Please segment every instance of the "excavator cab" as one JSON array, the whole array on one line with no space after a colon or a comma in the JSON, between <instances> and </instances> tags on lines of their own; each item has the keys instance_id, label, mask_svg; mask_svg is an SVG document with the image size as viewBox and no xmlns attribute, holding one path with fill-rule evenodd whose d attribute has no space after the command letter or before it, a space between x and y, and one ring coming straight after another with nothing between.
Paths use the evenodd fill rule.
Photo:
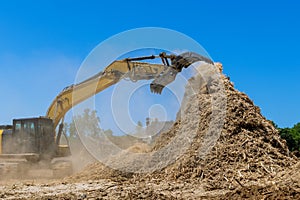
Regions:
<instances>
[{"instance_id":1,"label":"excavator cab","mask_svg":"<svg viewBox=\"0 0 300 200\"><path fill-rule=\"evenodd\" d=\"M67 145L57 145L55 141L56 137L53 121L52 119L45 117L39 117L37 118L33 118L13 119L13 126L0 126L0 144L0 176L15 176L18 174L29 173L26 175L30 175L29 171L32 170L38 172L38 170L43 169L51 170L52 177L58 177L72 173L72 162L68 159L59 159L59 157L66 157L70 155L69 146ZM40 165L39 161L42 161L43 165ZM39 164L33 166L34 162Z\"/></svg>"},{"instance_id":2,"label":"excavator cab","mask_svg":"<svg viewBox=\"0 0 300 200\"><path fill-rule=\"evenodd\" d=\"M0 138L1 146L1 158L24 158L29 161L36 162L42 159L46 159L50 160L51 158L55 157L57 150L55 143L55 132L52 120L48 118L44 117L39 117L37 118L32 118L14 119L12 126L7 127L3 130Z\"/></svg>"},{"instance_id":3,"label":"excavator cab","mask_svg":"<svg viewBox=\"0 0 300 200\"><path fill-rule=\"evenodd\" d=\"M40 117L38 118L13 119L13 127L12 136L15 142L14 147L15 145L15 153L24 154L37 154L44 157L46 153L50 158L55 151L55 139L53 121L48 118Z\"/></svg>"},{"instance_id":4,"label":"excavator cab","mask_svg":"<svg viewBox=\"0 0 300 200\"><path fill-rule=\"evenodd\" d=\"M56 142L56 136L54 128L53 120L49 118L45 117L40 117L36 118L31 118L13 119L13 126L2 126L0 141L0 158L24 158L32 162L36 162L42 159L45 160L50 160L55 157L62 157L69 156L71 153L68 145L58 145Z\"/></svg>"}]
</instances>

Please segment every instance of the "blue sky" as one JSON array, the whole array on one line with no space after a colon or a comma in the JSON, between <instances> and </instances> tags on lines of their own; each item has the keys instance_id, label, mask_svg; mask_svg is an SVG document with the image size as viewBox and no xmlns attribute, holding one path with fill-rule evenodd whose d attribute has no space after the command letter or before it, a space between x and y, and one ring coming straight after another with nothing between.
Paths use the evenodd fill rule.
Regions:
<instances>
[{"instance_id":1,"label":"blue sky","mask_svg":"<svg viewBox=\"0 0 300 200\"><path fill-rule=\"evenodd\" d=\"M300 85L298 81L300 73L299 49L300 45L300 3L296 1L195 1L98 1L60 1L56 0L48 1L11 1L0 1L0 66L1 72L0 87L1 91L0 108L0 124L9 124L13 118L44 115L53 98L65 87L73 83L81 63L88 54L97 44L113 35L126 30L141 27L160 27L169 28L183 33L191 37L201 44L215 61L219 61L223 63L225 73L229 76L239 90L247 93L260 108L266 117L276 122L281 127L291 126L300 121L299 113Z\"/></svg>"}]
</instances>

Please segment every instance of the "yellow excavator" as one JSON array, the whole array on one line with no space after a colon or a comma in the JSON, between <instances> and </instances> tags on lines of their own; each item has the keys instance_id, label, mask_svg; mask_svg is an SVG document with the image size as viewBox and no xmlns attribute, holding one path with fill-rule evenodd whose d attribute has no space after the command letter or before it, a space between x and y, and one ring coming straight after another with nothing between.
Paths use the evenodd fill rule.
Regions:
<instances>
[{"instance_id":1,"label":"yellow excavator","mask_svg":"<svg viewBox=\"0 0 300 200\"><path fill-rule=\"evenodd\" d=\"M12 125L0 126L0 175L4 173L1 169L8 169L7 166L15 166L20 171L25 169L20 169L20 165L16 165L15 160L20 159L26 160L26 163L36 163L40 161L49 161L59 157L65 158L70 156L70 151L69 146L60 144L60 140L63 133L63 123L65 114L74 106L82 102L92 96L117 83L122 79L128 78L132 81L147 80L153 80L150 86L151 92L161 94L164 87L175 80L177 74L184 68L186 68L196 61L202 61L213 64L211 60L198 54L192 52L188 52L178 55L167 55L164 51L155 57L155 55L143 57L129 58L114 61L101 72L80 83L66 87L54 100L48 109L45 117L30 118L14 119ZM155 64L147 62L139 62L143 60L160 58L163 64ZM71 167L63 169L71 173Z\"/></svg>"}]
</instances>

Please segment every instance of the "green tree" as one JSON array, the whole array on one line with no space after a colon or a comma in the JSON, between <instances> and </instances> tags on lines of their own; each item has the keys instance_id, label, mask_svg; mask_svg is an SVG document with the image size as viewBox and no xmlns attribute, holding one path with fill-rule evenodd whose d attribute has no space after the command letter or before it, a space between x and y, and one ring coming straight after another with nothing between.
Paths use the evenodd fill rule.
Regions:
<instances>
[{"instance_id":1,"label":"green tree","mask_svg":"<svg viewBox=\"0 0 300 200\"><path fill-rule=\"evenodd\" d=\"M288 147L290 151L300 151L300 123L298 123L291 128L278 128L281 137L286 140Z\"/></svg>"},{"instance_id":2,"label":"green tree","mask_svg":"<svg viewBox=\"0 0 300 200\"><path fill-rule=\"evenodd\" d=\"M85 109L82 115L74 116L69 126L69 137L73 139L77 139L78 137L78 131L80 131L80 133L87 135L85 136L90 136L95 138L99 136L104 131L100 128L99 123L100 125L100 120L95 110L91 111L90 109Z\"/></svg>"},{"instance_id":3,"label":"green tree","mask_svg":"<svg viewBox=\"0 0 300 200\"><path fill-rule=\"evenodd\" d=\"M289 148L289 150L293 151L294 150L296 146L296 142L293 137L291 133L291 129L289 128L284 128L279 130L280 132L280 134L281 138L285 139Z\"/></svg>"},{"instance_id":4,"label":"green tree","mask_svg":"<svg viewBox=\"0 0 300 200\"><path fill-rule=\"evenodd\" d=\"M73 121L69 124L68 128L69 134L69 138L73 139L77 139L78 138L78 134L76 128L74 119L71 120Z\"/></svg>"}]
</instances>

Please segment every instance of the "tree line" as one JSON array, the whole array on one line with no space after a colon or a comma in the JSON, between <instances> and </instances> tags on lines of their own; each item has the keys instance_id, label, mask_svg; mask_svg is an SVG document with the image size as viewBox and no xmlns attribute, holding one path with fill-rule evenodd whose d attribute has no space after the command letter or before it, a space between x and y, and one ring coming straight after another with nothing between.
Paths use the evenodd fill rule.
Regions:
<instances>
[{"instance_id":1,"label":"tree line","mask_svg":"<svg viewBox=\"0 0 300 200\"><path fill-rule=\"evenodd\" d=\"M279 130L280 135L282 139L286 140L286 142L290 151L294 152L298 152L299 153L295 154L299 156L300 148L300 123L296 123L292 128L279 128L275 123L275 127Z\"/></svg>"}]
</instances>

